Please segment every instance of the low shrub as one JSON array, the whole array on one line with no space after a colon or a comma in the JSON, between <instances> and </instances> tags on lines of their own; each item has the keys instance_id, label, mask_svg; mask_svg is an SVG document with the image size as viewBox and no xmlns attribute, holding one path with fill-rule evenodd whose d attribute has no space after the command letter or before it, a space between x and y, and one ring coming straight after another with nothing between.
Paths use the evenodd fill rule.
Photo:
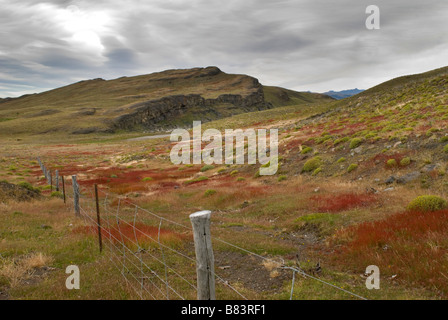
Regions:
<instances>
[{"instance_id":1,"label":"low shrub","mask_svg":"<svg viewBox=\"0 0 448 320\"><path fill-rule=\"evenodd\" d=\"M29 182L24 181L19 183L18 182L18 186L25 188L25 189L39 193L40 193L40 189L38 188L33 187Z\"/></svg>"},{"instance_id":2,"label":"low shrub","mask_svg":"<svg viewBox=\"0 0 448 320\"><path fill-rule=\"evenodd\" d=\"M305 154L309 153L313 151L313 148L309 147L308 148L307 146L303 148L301 152L301 154Z\"/></svg>"},{"instance_id":3,"label":"low shrub","mask_svg":"<svg viewBox=\"0 0 448 320\"><path fill-rule=\"evenodd\" d=\"M320 167L318 168L313 171L312 176L315 176L319 174L322 170L322 168Z\"/></svg>"},{"instance_id":4,"label":"low shrub","mask_svg":"<svg viewBox=\"0 0 448 320\"><path fill-rule=\"evenodd\" d=\"M354 149L358 147L362 144L362 139L358 138L353 138L350 142L350 146L349 144L350 149Z\"/></svg>"},{"instance_id":5,"label":"low shrub","mask_svg":"<svg viewBox=\"0 0 448 320\"><path fill-rule=\"evenodd\" d=\"M53 197L59 198L63 198L63 194L61 192L57 191L53 191L50 196Z\"/></svg>"},{"instance_id":6,"label":"low shrub","mask_svg":"<svg viewBox=\"0 0 448 320\"><path fill-rule=\"evenodd\" d=\"M282 175L278 177L278 182L279 182L283 181L287 179L287 176L286 175Z\"/></svg>"},{"instance_id":7,"label":"low shrub","mask_svg":"<svg viewBox=\"0 0 448 320\"><path fill-rule=\"evenodd\" d=\"M207 165L203 166L200 170L202 172L204 172L212 169L215 167L212 165Z\"/></svg>"},{"instance_id":8,"label":"low shrub","mask_svg":"<svg viewBox=\"0 0 448 320\"><path fill-rule=\"evenodd\" d=\"M408 166L411 162L411 161L410 157L407 157L403 158L400 162L400 166Z\"/></svg>"},{"instance_id":9,"label":"low shrub","mask_svg":"<svg viewBox=\"0 0 448 320\"><path fill-rule=\"evenodd\" d=\"M320 167L321 167L322 163L322 159L319 157L315 157L306 161L303 167L302 172L310 172L315 170Z\"/></svg>"},{"instance_id":10,"label":"low shrub","mask_svg":"<svg viewBox=\"0 0 448 320\"><path fill-rule=\"evenodd\" d=\"M204 194L205 196L209 196L213 195L217 193L217 191L212 189L208 189L210 190L206 190Z\"/></svg>"},{"instance_id":11,"label":"low shrub","mask_svg":"<svg viewBox=\"0 0 448 320\"><path fill-rule=\"evenodd\" d=\"M349 173L357 169L358 168L358 164L349 164L351 165L347 168L347 172Z\"/></svg>"},{"instance_id":12,"label":"low shrub","mask_svg":"<svg viewBox=\"0 0 448 320\"><path fill-rule=\"evenodd\" d=\"M396 159L389 159L388 161L387 159L386 166L390 168L395 167L397 166L397 162Z\"/></svg>"},{"instance_id":13,"label":"low shrub","mask_svg":"<svg viewBox=\"0 0 448 320\"><path fill-rule=\"evenodd\" d=\"M445 209L448 207L446 200L438 196L430 195L424 195L416 198L410 202L407 208L408 210L413 211L421 211L425 212L430 211L437 211Z\"/></svg>"}]
</instances>

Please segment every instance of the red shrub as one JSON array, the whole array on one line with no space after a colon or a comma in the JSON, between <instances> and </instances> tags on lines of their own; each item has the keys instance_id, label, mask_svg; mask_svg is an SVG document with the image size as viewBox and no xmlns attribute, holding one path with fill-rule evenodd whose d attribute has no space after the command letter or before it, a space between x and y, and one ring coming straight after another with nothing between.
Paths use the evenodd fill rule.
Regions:
<instances>
[{"instance_id":1,"label":"red shrub","mask_svg":"<svg viewBox=\"0 0 448 320\"><path fill-rule=\"evenodd\" d=\"M349 239L335 257L335 261L344 266L344 270L349 267L355 268L357 272L363 272L368 265L376 265L380 268L382 276L398 275L398 279L406 281L409 285L416 284L427 286L432 289L436 288L442 296L448 297L448 264L446 258L448 254L448 210L434 212L406 212L392 215L384 220L363 223L338 232L334 238L339 239Z\"/></svg>"},{"instance_id":2,"label":"red shrub","mask_svg":"<svg viewBox=\"0 0 448 320\"><path fill-rule=\"evenodd\" d=\"M377 201L377 196L370 194L361 194L347 193L345 194L340 194L332 195L334 194L326 195L320 195L314 196L310 198L314 202L317 207L319 211L328 212L338 212L347 210L359 207L367 206L376 201Z\"/></svg>"}]
</instances>

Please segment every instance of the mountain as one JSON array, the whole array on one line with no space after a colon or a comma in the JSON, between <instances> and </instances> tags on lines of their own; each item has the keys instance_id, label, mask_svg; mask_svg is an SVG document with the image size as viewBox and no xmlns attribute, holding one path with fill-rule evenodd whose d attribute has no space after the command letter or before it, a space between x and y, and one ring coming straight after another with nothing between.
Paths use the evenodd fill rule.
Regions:
<instances>
[{"instance_id":1,"label":"mountain","mask_svg":"<svg viewBox=\"0 0 448 320\"><path fill-rule=\"evenodd\" d=\"M322 94L327 95L333 98L338 100L350 97L360 93L364 91L356 88L354 89L338 91L334 91L332 90L324 93Z\"/></svg>"},{"instance_id":2,"label":"mountain","mask_svg":"<svg viewBox=\"0 0 448 320\"><path fill-rule=\"evenodd\" d=\"M191 126L193 120L209 121L248 112L263 110L285 105L332 101L329 97L320 94L302 93L275 87L263 87L255 78L245 75L237 75L224 73L217 67L172 70L132 77L123 77L112 80L97 79L82 81L42 93L0 100L0 135L58 133L85 134L99 132L114 132L118 130L137 130L154 131Z\"/></svg>"}]
</instances>

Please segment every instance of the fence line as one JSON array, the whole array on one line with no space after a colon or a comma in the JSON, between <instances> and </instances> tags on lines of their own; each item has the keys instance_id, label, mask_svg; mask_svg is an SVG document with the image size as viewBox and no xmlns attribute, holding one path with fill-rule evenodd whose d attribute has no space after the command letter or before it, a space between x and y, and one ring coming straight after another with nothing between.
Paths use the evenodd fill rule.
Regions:
<instances>
[{"instance_id":1,"label":"fence line","mask_svg":"<svg viewBox=\"0 0 448 320\"><path fill-rule=\"evenodd\" d=\"M86 225L97 229L97 233L102 232L107 245L106 255L125 279L127 283L140 298L144 299L148 296L156 300L158 295L165 299L170 299L170 293L173 293L175 298L186 299L179 291L183 291L178 286L176 291L173 287L179 280L187 285L188 290L196 292L199 288L187 279L188 275L181 273L169 264L165 249L181 259L186 260L190 263L196 263L196 259L165 243L161 239L163 221L164 223L178 227L191 233L193 228L154 213L126 199L118 198L116 212L112 212L109 208L109 202L114 196L98 188L97 192L105 198L99 204L102 213L101 221L106 222L102 224L89 214L98 212L93 204L94 194L91 199L81 191L75 174L72 178L72 189L73 197L67 192L66 197L69 207L74 209L75 213L79 212L79 217L83 217ZM284 261L280 262L272 258L266 257L219 238L212 236L212 240L231 247L249 255L257 258L264 262L272 262L278 265L279 269L291 271L291 286L290 299L292 299L295 287L296 274L321 283L330 288L336 289L358 299L367 300L365 297L346 290L305 272L299 265L295 267L286 265ZM145 219L155 219L157 227L156 236L152 236L142 228L147 225L139 216L139 212L146 213ZM218 283L235 293L241 298L248 301L247 297L214 271L212 269L211 274L218 279ZM51 181L51 171L47 169L38 157L39 163L47 179ZM134 208L133 214L126 213L121 203L125 203ZM122 231L122 226L130 228L133 234L134 240ZM149 290L145 280L151 283L151 285L159 294ZM152 263L158 263L161 270L157 273ZM150 241L149 245L145 245L138 235ZM155 254L155 246L158 246L159 258ZM132 219L132 223L125 220L124 215ZM131 246L136 248L136 252L131 250ZM138 286L132 285L133 281L137 282ZM183 265L174 260L174 264ZM184 272L189 268L182 267ZM139 227L138 222L142 223L142 227ZM159 285L154 283L157 278ZM63 182L64 176L60 176ZM138 272L137 277L134 270ZM196 277L192 273L191 277Z\"/></svg>"}]
</instances>

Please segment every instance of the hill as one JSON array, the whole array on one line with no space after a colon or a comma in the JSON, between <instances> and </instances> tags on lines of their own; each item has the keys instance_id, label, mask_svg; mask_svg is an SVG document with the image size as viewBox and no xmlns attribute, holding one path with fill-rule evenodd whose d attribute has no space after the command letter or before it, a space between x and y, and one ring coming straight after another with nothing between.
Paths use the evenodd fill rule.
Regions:
<instances>
[{"instance_id":1,"label":"hill","mask_svg":"<svg viewBox=\"0 0 448 320\"><path fill-rule=\"evenodd\" d=\"M255 78L245 75L226 74L216 67L170 70L151 74L132 77L124 77L112 80L94 79L80 82L42 93L0 100L0 135L60 133L85 134L97 132L114 132L118 130L137 130L154 131L191 126L193 120L201 120L205 122L247 112L269 109L275 107L293 104L310 103L330 98L321 95L302 93L270 87L264 88Z\"/></svg>"},{"instance_id":2,"label":"hill","mask_svg":"<svg viewBox=\"0 0 448 320\"><path fill-rule=\"evenodd\" d=\"M330 177L336 175L354 179L377 179L382 183L386 181L415 182L425 185L434 183L439 184L439 180L432 178L439 173L444 174L448 157L447 143L448 139L448 91L448 67L421 74L397 78L381 84L352 97L331 103L326 112L295 123L291 128L295 128L292 134L285 142L284 149L288 154L295 168L291 168L295 173L311 157L312 153L301 154L293 151L299 146L301 151L307 147L320 154L318 175Z\"/></svg>"}]
</instances>

